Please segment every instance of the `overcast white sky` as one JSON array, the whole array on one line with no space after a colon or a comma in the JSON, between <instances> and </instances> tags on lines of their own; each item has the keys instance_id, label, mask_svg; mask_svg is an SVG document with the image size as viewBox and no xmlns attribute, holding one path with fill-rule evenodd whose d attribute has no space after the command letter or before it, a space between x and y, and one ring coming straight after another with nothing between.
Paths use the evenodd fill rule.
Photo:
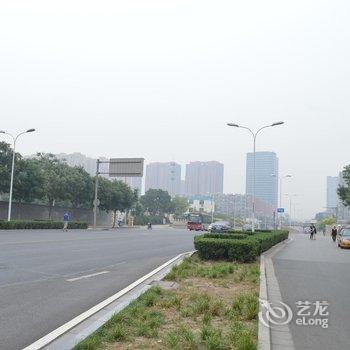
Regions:
<instances>
[{"instance_id":1,"label":"overcast white sky","mask_svg":"<svg viewBox=\"0 0 350 350\"><path fill-rule=\"evenodd\" d=\"M59 153L77 151L87 155L112 157L141 156L148 162L174 160L183 164L191 160L217 160L225 163L225 192L245 192L245 153L251 150L251 137L245 131L226 127L226 122L237 122L254 128L280 120L285 120L286 126L266 130L258 140L258 150L273 150L279 155L282 174L291 173L294 177L285 184L285 193L297 194L298 217L308 218L325 206L325 176L337 174L350 160L348 143L350 126L349 109L350 63L350 3L346 1L299 0L197 1L186 0L112 1L32 1L0 0L0 128L14 133L34 126L37 130L36 134L24 135L17 150L27 155L40 151Z\"/></svg>"}]
</instances>

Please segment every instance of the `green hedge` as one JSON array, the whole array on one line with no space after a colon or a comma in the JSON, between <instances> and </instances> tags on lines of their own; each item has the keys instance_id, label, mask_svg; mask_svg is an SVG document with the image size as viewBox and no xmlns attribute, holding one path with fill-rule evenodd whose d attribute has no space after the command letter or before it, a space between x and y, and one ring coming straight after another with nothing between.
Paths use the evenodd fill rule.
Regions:
<instances>
[{"instance_id":1,"label":"green hedge","mask_svg":"<svg viewBox=\"0 0 350 350\"><path fill-rule=\"evenodd\" d=\"M27 229L63 229L63 222L59 221L9 221L11 222L5 221L0 221L0 230L4 230ZM89 225L85 222L72 222L74 221L68 223L68 229L87 229Z\"/></svg>"},{"instance_id":2,"label":"green hedge","mask_svg":"<svg viewBox=\"0 0 350 350\"><path fill-rule=\"evenodd\" d=\"M255 233L254 235L236 234L223 234L219 235L207 234L194 237L194 243L200 257L205 260L224 260L246 262L254 261L260 254L269 249L278 243L288 238L289 232L287 231L275 231L268 233Z\"/></svg>"},{"instance_id":3,"label":"green hedge","mask_svg":"<svg viewBox=\"0 0 350 350\"><path fill-rule=\"evenodd\" d=\"M248 236L246 234L242 233L228 233L218 234L212 233L208 233L204 235L205 238L209 238L226 239L246 239Z\"/></svg>"},{"instance_id":4,"label":"green hedge","mask_svg":"<svg viewBox=\"0 0 350 350\"><path fill-rule=\"evenodd\" d=\"M159 225L163 224L163 217L161 216L136 216L134 219L134 225L138 225L143 226L147 225L150 221L152 224L153 225Z\"/></svg>"}]
</instances>

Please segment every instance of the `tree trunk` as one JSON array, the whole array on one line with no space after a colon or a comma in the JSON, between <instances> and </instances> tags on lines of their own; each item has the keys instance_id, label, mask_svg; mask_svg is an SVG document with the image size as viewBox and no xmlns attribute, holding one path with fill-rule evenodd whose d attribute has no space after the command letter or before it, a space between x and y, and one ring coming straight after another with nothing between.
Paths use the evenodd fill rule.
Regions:
<instances>
[{"instance_id":1,"label":"tree trunk","mask_svg":"<svg viewBox=\"0 0 350 350\"><path fill-rule=\"evenodd\" d=\"M52 215L53 201L54 200L49 200L49 220L51 220Z\"/></svg>"},{"instance_id":2,"label":"tree trunk","mask_svg":"<svg viewBox=\"0 0 350 350\"><path fill-rule=\"evenodd\" d=\"M117 213L116 215L117 211L115 210L112 212L114 213L113 220L113 224L112 228L115 228L116 224L116 217Z\"/></svg>"},{"instance_id":3,"label":"tree trunk","mask_svg":"<svg viewBox=\"0 0 350 350\"><path fill-rule=\"evenodd\" d=\"M15 219L20 220L21 220L21 205L22 203L20 199L17 206L18 208L17 218Z\"/></svg>"}]
</instances>

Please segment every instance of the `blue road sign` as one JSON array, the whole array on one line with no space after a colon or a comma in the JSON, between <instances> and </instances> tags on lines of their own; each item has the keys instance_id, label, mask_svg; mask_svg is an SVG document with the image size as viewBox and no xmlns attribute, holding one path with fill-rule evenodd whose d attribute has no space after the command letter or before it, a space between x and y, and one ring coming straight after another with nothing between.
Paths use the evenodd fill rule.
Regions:
<instances>
[{"instance_id":1,"label":"blue road sign","mask_svg":"<svg viewBox=\"0 0 350 350\"><path fill-rule=\"evenodd\" d=\"M283 208L278 208L277 211L279 213L284 213L285 211L285 209Z\"/></svg>"}]
</instances>

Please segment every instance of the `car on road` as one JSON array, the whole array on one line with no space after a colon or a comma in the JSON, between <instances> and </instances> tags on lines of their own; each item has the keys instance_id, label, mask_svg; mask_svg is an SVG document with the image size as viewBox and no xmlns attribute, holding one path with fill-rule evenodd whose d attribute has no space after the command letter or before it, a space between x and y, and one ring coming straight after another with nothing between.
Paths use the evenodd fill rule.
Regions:
<instances>
[{"instance_id":1,"label":"car on road","mask_svg":"<svg viewBox=\"0 0 350 350\"><path fill-rule=\"evenodd\" d=\"M226 232L232 229L232 228L229 222L225 221L220 221L213 223L209 225L208 230L210 232Z\"/></svg>"},{"instance_id":2,"label":"car on road","mask_svg":"<svg viewBox=\"0 0 350 350\"><path fill-rule=\"evenodd\" d=\"M338 236L338 247L343 248L350 248L350 227L346 227L341 230Z\"/></svg>"}]
</instances>

